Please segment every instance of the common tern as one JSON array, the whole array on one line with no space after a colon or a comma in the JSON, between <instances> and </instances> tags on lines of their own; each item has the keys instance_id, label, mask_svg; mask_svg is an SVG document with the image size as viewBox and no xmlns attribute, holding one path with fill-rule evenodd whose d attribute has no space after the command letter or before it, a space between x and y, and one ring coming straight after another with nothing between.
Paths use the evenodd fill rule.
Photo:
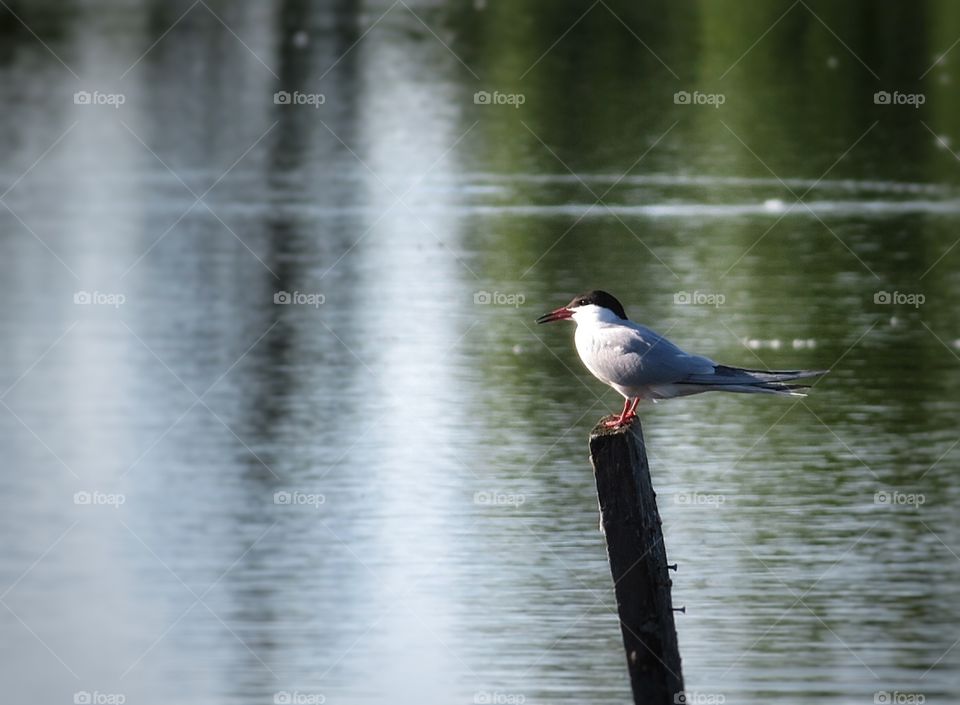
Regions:
<instances>
[{"instance_id":1,"label":"common tern","mask_svg":"<svg viewBox=\"0 0 960 705\"><path fill-rule=\"evenodd\" d=\"M604 422L607 427L618 427L629 423L636 415L636 406L644 399L659 400L711 391L806 396L800 391L810 386L784 383L825 374L824 370L756 370L723 365L703 356L687 353L666 338L644 326L629 320L621 303L612 294L596 290L576 297L569 303L538 318L537 324L569 319L576 322L575 343L580 359L593 376L613 388L625 398L623 410L618 417Z\"/></svg>"}]
</instances>

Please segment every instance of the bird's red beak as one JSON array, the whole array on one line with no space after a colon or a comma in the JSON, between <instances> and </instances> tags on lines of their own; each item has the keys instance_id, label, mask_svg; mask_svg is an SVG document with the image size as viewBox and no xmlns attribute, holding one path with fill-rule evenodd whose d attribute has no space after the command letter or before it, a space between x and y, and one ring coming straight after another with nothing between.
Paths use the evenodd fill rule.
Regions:
<instances>
[{"instance_id":1,"label":"bird's red beak","mask_svg":"<svg viewBox=\"0 0 960 705\"><path fill-rule=\"evenodd\" d=\"M540 324L562 320L569 319L573 316L573 312L570 308L562 307L543 315L536 319L536 323Z\"/></svg>"}]
</instances>

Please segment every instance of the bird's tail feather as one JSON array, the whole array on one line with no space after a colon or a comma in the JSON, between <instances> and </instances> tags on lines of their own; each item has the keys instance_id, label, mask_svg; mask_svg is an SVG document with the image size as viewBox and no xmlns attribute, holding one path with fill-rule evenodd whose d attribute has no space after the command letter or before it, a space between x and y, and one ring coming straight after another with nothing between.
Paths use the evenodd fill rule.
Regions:
<instances>
[{"instance_id":1,"label":"bird's tail feather","mask_svg":"<svg viewBox=\"0 0 960 705\"><path fill-rule=\"evenodd\" d=\"M717 365L712 374L698 374L690 375L679 383L695 385L706 391L723 391L741 393L769 393L796 396L806 396L801 390L807 389L811 385L799 384L785 384L785 382L819 376L827 373L827 370L757 370Z\"/></svg>"}]
</instances>

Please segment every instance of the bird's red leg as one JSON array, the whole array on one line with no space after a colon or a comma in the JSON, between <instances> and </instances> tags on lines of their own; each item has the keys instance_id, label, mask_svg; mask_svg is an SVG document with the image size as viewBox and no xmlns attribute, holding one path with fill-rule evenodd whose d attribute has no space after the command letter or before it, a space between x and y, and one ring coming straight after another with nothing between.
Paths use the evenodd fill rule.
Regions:
<instances>
[{"instance_id":1,"label":"bird's red leg","mask_svg":"<svg viewBox=\"0 0 960 705\"><path fill-rule=\"evenodd\" d=\"M635 398L626 400L625 408L618 421L620 425L624 425L636 418L635 410L640 400L639 398Z\"/></svg>"},{"instance_id":2,"label":"bird's red leg","mask_svg":"<svg viewBox=\"0 0 960 705\"><path fill-rule=\"evenodd\" d=\"M635 416L633 409L636 405L636 402L632 402L630 398L625 399L625 400L623 409L618 418L604 422L604 426L614 428L619 427L625 424Z\"/></svg>"}]
</instances>

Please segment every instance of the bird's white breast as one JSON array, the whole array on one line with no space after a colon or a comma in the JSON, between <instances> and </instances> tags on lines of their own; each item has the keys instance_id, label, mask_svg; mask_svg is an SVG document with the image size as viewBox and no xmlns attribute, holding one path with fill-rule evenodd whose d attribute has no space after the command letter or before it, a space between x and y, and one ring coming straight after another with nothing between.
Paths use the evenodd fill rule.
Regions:
<instances>
[{"instance_id":1,"label":"bird's white breast","mask_svg":"<svg viewBox=\"0 0 960 705\"><path fill-rule=\"evenodd\" d=\"M604 325L578 325L575 335L575 346L582 362L594 376L607 383L617 383L621 382L617 367L614 362L621 358L628 351L616 340L616 336L610 336L611 330Z\"/></svg>"}]
</instances>

